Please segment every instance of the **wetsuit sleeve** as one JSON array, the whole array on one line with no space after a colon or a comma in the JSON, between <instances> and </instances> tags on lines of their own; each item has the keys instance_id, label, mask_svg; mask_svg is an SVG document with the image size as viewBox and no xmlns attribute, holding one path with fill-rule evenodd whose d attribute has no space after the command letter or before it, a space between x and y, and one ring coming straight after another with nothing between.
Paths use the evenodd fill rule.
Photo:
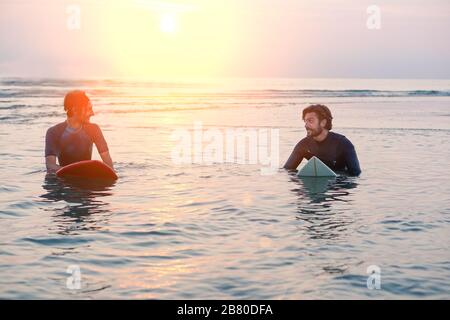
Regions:
<instances>
[{"instance_id":1,"label":"wetsuit sleeve","mask_svg":"<svg viewBox=\"0 0 450 320\"><path fill-rule=\"evenodd\" d=\"M57 137L54 129L53 131L51 127L50 129L48 129L46 133L45 144L45 157L53 155L53 156L57 156L59 155L58 148L58 144Z\"/></svg>"},{"instance_id":2,"label":"wetsuit sleeve","mask_svg":"<svg viewBox=\"0 0 450 320\"><path fill-rule=\"evenodd\" d=\"M287 161L284 166L284 169L293 170L297 169L297 168L303 159L304 157L304 150L302 142L300 141L295 147Z\"/></svg>"},{"instance_id":3,"label":"wetsuit sleeve","mask_svg":"<svg viewBox=\"0 0 450 320\"><path fill-rule=\"evenodd\" d=\"M99 154L105 152L109 150L108 147L107 143L99 126L95 124L94 125L93 129L93 134L92 138L97 148Z\"/></svg>"},{"instance_id":4,"label":"wetsuit sleeve","mask_svg":"<svg viewBox=\"0 0 450 320\"><path fill-rule=\"evenodd\" d=\"M357 156L356 151L353 145L349 140L345 138L344 143L344 157L348 173L352 176L358 176L362 173L361 172L359 161Z\"/></svg>"}]
</instances>

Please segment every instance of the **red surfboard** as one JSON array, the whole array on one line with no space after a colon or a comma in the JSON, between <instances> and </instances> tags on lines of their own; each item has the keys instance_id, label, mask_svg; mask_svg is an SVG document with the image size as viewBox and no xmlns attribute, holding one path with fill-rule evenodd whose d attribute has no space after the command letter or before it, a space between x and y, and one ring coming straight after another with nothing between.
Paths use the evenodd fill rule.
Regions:
<instances>
[{"instance_id":1,"label":"red surfboard","mask_svg":"<svg viewBox=\"0 0 450 320\"><path fill-rule=\"evenodd\" d=\"M114 171L107 165L100 161L96 160L86 160L70 164L59 169L55 174L59 177L78 177L92 179L102 179L115 180L119 178Z\"/></svg>"}]
</instances>

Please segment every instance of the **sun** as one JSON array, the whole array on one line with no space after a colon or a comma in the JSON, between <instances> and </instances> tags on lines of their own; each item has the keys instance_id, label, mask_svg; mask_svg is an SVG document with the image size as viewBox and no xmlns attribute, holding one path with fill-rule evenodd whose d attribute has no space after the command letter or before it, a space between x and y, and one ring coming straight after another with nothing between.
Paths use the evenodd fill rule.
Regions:
<instances>
[{"instance_id":1,"label":"sun","mask_svg":"<svg viewBox=\"0 0 450 320\"><path fill-rule=\"evenodd\" d=\"M213 77L220 74L228 74L231 66L237 61L241 32L234 6L221 6L222 1L190 0L191 3L197 3L201 1L202 5L187 8L178 6L168 6L169 1L139 0L149 6L106 6L99 17L101 21L94 21L99 27L98 32L104 32L105 41L94 41L98 35L92 34L92 45L99 51L98 55L105 57L104 67L121 76L130 77L165 78L202 77ZM121 24L116 23L120 20Z\"/></svg>"},{"instance_id":2,"label":"sun","mask_svg":"<svg viewBox=\"0 0 450 320\"><path fill-rule=\"evenodd\" d=\"M174 34L177 30L177 20L175 14L163 14L160 19L160 30L164 33Z\"/></svg>"}]
</instances>

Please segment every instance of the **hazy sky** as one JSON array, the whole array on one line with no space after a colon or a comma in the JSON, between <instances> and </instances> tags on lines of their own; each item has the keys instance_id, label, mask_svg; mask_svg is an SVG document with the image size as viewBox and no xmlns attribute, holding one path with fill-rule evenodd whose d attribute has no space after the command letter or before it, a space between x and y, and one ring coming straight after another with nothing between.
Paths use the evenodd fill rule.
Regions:
<instances>
[{"instance_id":1,"label":"hazy sky","mask_svg":"<svg viewBox=\"0 0 450 320\"><path fill-rule=\"evenodd\" d=\"M147 77L193 76L260 77L352 77L375 78L450 78L450 0L417 1L413 0L345 0L194 0L188 1L114 0L0 0L0 76L67 77L108 77L112 76ZM366 9L371 5L377 5L380 10L380 29L369 29L366 23L376 21L372 10L369 14ZM81 9L79 17L76 8Z\"/></svg>"}]
</instances>

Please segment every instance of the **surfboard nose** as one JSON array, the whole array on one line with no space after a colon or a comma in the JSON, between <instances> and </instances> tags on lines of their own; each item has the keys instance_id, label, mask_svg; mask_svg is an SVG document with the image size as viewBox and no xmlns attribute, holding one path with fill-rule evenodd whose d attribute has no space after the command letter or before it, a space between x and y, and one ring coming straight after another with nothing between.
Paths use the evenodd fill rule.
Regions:
<instances>
[{"instance_id":1,"label":"surfboard nose","mask_svg":"<svg viewBox=\"0 0 450 320\"><path fill-rule=\"evenodd\" d=\"M314 155L313 157L309 159L307 163L301 168L297 175L299 176L310 177L337 177L336 173L332 170L326 165L318 158Z\"/></svg>"}]
</instances>

